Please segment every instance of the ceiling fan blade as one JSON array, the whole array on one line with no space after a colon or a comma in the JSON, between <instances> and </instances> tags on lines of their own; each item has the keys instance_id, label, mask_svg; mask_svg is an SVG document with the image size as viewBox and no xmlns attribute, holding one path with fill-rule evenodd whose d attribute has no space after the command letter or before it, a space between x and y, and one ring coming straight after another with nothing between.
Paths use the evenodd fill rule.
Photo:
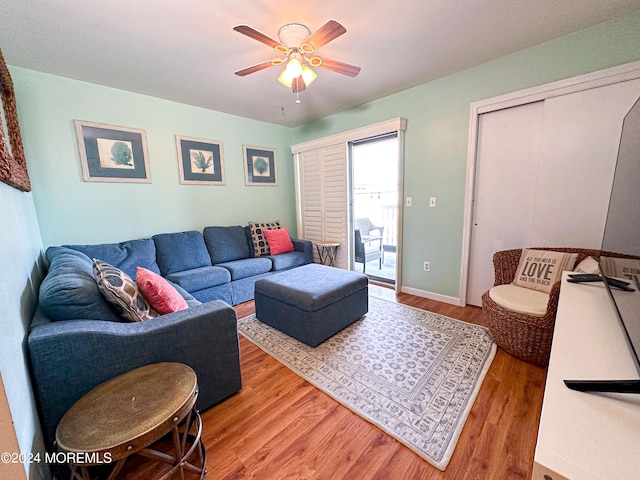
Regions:
<instances>
[{"instance_id":1,"label":"ceiling fan blade","mask_svg":"<svg viewBox=\"0 0 640 480\"><path fill-rule=\"evenodd\" d=\"M246 68L235 72L236 75L241 76L245 76L252 73L265 69L274 65L273 61L267 61Z\"/></svg>"},{"instance_id":2,"label":"ceiling fan blade","mask_svg":"<svg viewBox=\"0 0 640 480\"><path fill-rule=\"evenodd\" d=\"M352 77L356 76L361 72L361 67L356 66L333 60L322 57L312 57L310 62L312 66L323 68L328 70Z\"/></svg>"},{"instance_id":3,"label":"ceiling fan blade","mask_svg":"<svg viewBox=\"0 0 640 480\"><path fill-rule=\"evenodd\" d=\"M305 90L306 86L302 78L302 76L300 76L292 80L292 91L295 93L301 92Z\"/></svg>"},{"instance_id":4,"label":"ceiling fan blade","mask_svg":"<svg viewBox=\"0 0 640 480\"><path fill-rule=\"evenodd\" d=\"M303 51L310 52L316 50L322 46L338 37L346 32L346 28L336 21L335 20L331 20L328 22L306 39L303 43ZM307 51L304 47L304 46L308 44L312 45L314 49Z\"/></svg>"},{"instance_id":5,"label":"ceiling fan blade","mask_svg":"<svg viewBox=\"0 0 640 480\"><path fill-rule=\"evenodd\" d=\"M238 25L232 28L234 30L256 40L265 44L272 48L276 49L277 51L284 52L288 51L288 48L279 42L247 25Z\"/></svg>"}]
</instances>

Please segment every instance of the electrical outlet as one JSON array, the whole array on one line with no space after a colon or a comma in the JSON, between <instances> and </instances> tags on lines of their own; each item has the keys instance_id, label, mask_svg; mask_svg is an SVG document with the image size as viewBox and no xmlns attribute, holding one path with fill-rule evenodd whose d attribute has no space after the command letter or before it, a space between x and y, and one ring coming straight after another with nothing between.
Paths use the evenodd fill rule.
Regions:
<instances>
[{"instance_id":1,"label":"electrical outlet","mask_svg":"<svg viewBox=\"0 0 640 480\"><path fill-rule=\"evenodd\" d=\"M425 272L429 272L430 270L430 262L426 261L425 260L423 267L423 268Z\"/></svg>"},{"instance_id":2,"label":"electrical outlet","mask_svg":"<svg viewBox=\"0 0 640 480\"><path fill-rule=\"evenodd\" d=\"M406 197L406 204L405 202L406 207L411 207L412 205L412 197Z\"/></svg>"}]
</instances>

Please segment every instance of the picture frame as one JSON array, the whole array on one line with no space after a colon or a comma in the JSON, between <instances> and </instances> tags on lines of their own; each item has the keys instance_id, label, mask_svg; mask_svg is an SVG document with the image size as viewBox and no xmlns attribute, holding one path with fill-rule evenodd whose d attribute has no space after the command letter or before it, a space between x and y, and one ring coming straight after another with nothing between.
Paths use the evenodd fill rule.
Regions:
<instances>
[{"instance_id":1,"label":"picture frame","mask_svg":"<svg viewBox=\"0 0 640 480\"><path fill-rule=\"evenodd\" d=\"M260 147L248 145L243 145L243 152L245 175L245 184L249 186L278 186L277 173L276 150L271 148Z\"/></svg>"},{"instance_id":2,"label":"picture frame","mask_svg":"<svg viewBox=\"0 0 640 480\"><path fill-rule=\"evenodd\" d=\"M2 102L2 108L0 112L0 181L26 193L32 190L28 174L19 125L14 88L10 73L0 49L0 95Z\"/></svg>"},{"instance_id":3,"label":"picture frame","mask_svg":"<svg viewBox=\"0 0 640 480\"><path fill-rule=\"evenodd\" d=\"M223 145L221 141L217 141L185 136L176 135L176 144L180 178L180 184L222 185L226 185L224 163Z\"/></svg>"},{"instance_id":4,"label":"picture frame","mask_svg":"<svg viewBox=\"0 0 640 480\"><path fill-rule=\"evenodd\" d=\"M78 120L75 120L75 124L84 182L151 183L151 179L148 150L145 130Z\"/></svg>"}]
</instances>

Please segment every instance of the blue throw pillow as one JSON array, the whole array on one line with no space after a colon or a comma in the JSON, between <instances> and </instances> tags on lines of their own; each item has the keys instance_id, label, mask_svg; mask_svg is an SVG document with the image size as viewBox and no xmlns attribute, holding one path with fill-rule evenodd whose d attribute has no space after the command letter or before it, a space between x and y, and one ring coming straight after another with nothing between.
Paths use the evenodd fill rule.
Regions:
<instances>
[{"instance_id":1,"label":"blue throw pillow","mask_svg":"<svg viewBox=\"0 0 640 480\"><path fill-rule=\"evenodd\" d=\"M91 259L81 252L72 249L61 247L50 247L45 254L50 263L48 273L40 286L39 297L40 306L46 315L53 321L73 320L78 319L105 320L119 322L123 321L106 300L100 291L92 272L93 264Z\"/></svg>"},{"instance_id":2,"label":"blue throw pillow","mask_svg":"<svg viewBox=\"0 0 640 480\"><path fill-rule=\"evenodd\" d=\"M97 258L110 264L120 269L129 275L132 279L136 280L136 268L140 266L160 275L160 270L156 261L156 250L154 241L151 239L141 239L139 240L133 240L117 243L90 245L66 245L66 247L82 252L89 258Z\"/></svg>"},{"instance_id":3,"label":"blue throw pillow","mask_svg":"<svg viewBox=\"0 0 640 480\"><path fill-rule=\"evenodd\" d=\"M155 245L157 262L163 277L173 273L212 265L210 257L206 247L202 233L195 231L189 231L185 232L160 234L152 236Z\"/></svg>"},{"instance_id":4,"label":"blue throw pillow","mask_svg":"<svg viewBox=\"0 0 640 480\"><path fill-rule=\"evenodd\" d=\"M249 243L243 226L210 226L204 228L203 235L213 265L221 263L248 258L252 256L249 247Z\"/></svg>"}]
</instances>

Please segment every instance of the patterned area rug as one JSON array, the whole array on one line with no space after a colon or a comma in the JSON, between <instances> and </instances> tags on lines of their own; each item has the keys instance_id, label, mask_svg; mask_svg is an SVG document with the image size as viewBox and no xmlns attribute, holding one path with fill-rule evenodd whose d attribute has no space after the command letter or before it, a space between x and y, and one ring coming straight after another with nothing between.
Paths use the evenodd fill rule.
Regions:
<instances>
[{"instance_id":1,"label":"patterned area rug","mask_svg":"<svg viewBox=\"0 0 640 480\"><path fill-rule=\"evenodd\" d=\"M496 351L496 346L486 328L374 297L369 297L369 313L314 349L257 320L254 315L239 320L238 327L242 335L305 379L407 446L440 470L444 470L448 464L467 417Z\"/></svg>"}]
</instances>

